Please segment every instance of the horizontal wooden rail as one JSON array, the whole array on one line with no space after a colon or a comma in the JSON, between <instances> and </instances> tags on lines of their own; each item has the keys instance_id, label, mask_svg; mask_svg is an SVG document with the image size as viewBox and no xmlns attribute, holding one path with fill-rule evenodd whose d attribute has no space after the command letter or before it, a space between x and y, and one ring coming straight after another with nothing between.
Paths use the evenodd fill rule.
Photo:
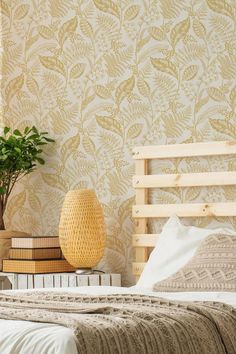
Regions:
<instances>
[{"instance_id":1,"label":"horizontal wooden rail","mask_svg":"<svg viewBox=\"0 0 236 354\"><path fill-rule=\"evenodd\" d=\"M216 216L236 216L236 202L229 202L227 203L201 203L191 204L187 203L183 204L177 204L143 205L133 205L133 211L132 215L136 218L156 218L169 217L174 214L180 217L193 217Z\"/></svg>"},{"instance_id":2,"label":"horizontal wooden rail","mask_svg":"<svg viewBox=\"0 0 236 354\"><path fill-rule=\"evenodd\" d=\"M145 175L147 176L139 175L135 175L133 178L133 188L158 188L179 187L202 186L215 186L232 185L236 185L236 171L231 171L229 172L220 172L198 173L175 174L153 175Z\"/></svg>"},{"instance_id":3,"label":"horizontal wooden rail","mask_svg":"<svg viewBox=\"0 0 236 354\"><path fill-rule=\"evenodd\" d=\"M179 157L208 156L225 155L232 154L236 154L236 140L232 141L221 141L200 143L180 144L167 145L151 146L147 146L135 147L133 150L133 159L152 159L175 158Z\"/></svg>"},{"instance_id":4,"label":"horizontal wooden rail","mask_svg":"<svg viewBox=\"0 0 236 354\"><path fill-rule=\"evenodd\" d=\"M141 275L142 272L144 268L146 263L144 262L133 262L132 265L132 271L135 276L137 276Z\"/></svg>"},{"instance_id":5,"label":"horizontal wooden rail","mask_svg":"<svg viewBox=\"0 0 236 354\"><path fill-rule=\"evenodd\" d=\"M155 247L157 241L159 236L159 234L134 234L132 237L132 245L135 247Z\"/></svg>"}]
</instances>

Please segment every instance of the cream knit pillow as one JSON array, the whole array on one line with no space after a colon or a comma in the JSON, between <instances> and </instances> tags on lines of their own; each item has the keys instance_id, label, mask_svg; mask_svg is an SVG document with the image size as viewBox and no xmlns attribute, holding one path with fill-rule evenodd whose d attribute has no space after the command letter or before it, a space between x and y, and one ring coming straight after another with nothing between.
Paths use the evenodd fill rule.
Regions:
<instances>
[{"instance_id":1,"label":"cream knit pillow","mask_svg":"<svg viewBox=\"0 0 236 354\"><path fill-rule=\"evenodd\" d=\"M160 292L196 291L225 291L236 292L236 237L234 236L217 234L219 235L209 235L200 245L191 260L177 272L166 279L156 283L154 286L154 290Z\"/></svg>"}]
</instances>

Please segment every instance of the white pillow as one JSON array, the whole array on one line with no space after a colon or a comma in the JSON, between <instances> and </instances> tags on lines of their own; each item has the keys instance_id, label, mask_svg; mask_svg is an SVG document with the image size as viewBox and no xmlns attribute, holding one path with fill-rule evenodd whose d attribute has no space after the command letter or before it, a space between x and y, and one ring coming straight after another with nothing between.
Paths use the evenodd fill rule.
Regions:
<instances>
[{"instance_id":1,"label":"white pillow","mask_svg":"<svg viewBox=\"0 0 236 354\"><path fill-rule=\"evenodd\" d=\"M152 252L146 265L135 287L152 289L154 284L168 277L177 271L189 261L202 240L211 234L218 233L230 234L236 236L236 232L230 229L226 228L208 229L182 225L178 217L174 215L170 217L164 226L155 247Z\"/></svg>"}]
</instances>

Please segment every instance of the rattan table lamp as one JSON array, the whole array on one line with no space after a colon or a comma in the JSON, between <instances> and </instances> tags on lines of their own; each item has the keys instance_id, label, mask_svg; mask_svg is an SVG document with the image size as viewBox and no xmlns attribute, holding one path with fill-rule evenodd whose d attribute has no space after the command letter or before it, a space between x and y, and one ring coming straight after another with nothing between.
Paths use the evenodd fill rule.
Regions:
<instances>
[{"instance_id":1,"label":"rattan table lamp","mask_svg":"<svg viewBox=\"0 0 236 354\"><path fill-rule=\"evenodd\" d=\"M90 272L98 263L104 254L106 236L105 235L105 226L102 208L93 190L85 189L79 189L77 190L71 190L66 194L62 209L59 227L59 238L62 251L67 261L76 268L78 274Z\"/></svg>"}]
</instances>

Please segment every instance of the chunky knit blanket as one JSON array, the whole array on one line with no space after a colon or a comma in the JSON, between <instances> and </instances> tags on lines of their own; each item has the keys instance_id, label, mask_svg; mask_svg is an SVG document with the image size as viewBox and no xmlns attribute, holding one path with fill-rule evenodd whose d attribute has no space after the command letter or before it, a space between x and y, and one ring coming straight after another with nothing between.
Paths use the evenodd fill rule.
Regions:
<instances>
[{"instance_id":1,"label":"chunky knit blanket","mask_svg":"<svg viewBox=\"0 0 236 354\"><path fill-rule=\"evenodd\" d=\"M20 293L0 292L0 318L8 320L22 320L53 323L71 328L74 332L79 354L162 354L236 354L236 309L228 305L210 302L187 302L171 301L153 296L139 295L119 295L93 296L53 292L35 292Z\"/></svg>"}]
</instances>

